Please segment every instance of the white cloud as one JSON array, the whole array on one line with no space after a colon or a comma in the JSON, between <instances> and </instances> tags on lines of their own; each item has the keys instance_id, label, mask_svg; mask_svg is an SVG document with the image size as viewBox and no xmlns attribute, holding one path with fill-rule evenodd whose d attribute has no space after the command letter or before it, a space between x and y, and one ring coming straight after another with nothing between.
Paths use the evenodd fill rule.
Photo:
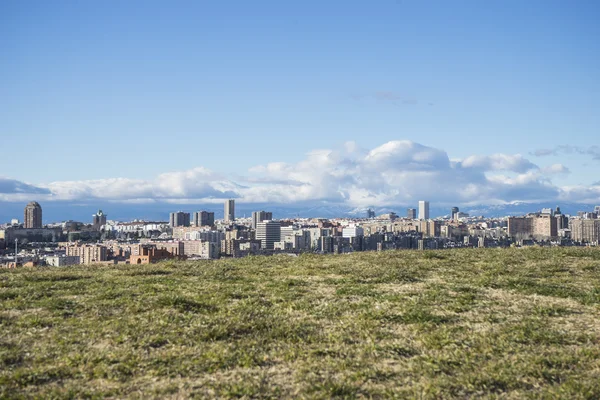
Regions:
<instances>
[{"instance_id":1,"label":"white cloud","mask_svg":"<svg viewBox=\"0 0 600 400\"><path fill-rule=\"evenodd\" d=\"M547 167L542 168L541 171L546 174L548 175L559 174L566 174L570 173L570 171L567 167L562 164L553 164Z\"/></svg>"},{"instance_id":2,"label":"white cloud","mask_svg":"<svg viewBox=\"0 0 600 400\"><path fill-rule=\"evenodd\" d=\"M566 201L574 201L584 203L600 203L600 181L594 185L589 187L585 186L573 186L563 187L560 194L559 199Z\"/></svg>"},{"instance_id":3,"label":"white cloud","mask_svg":"<svg viewBox=\"0 0 600 400\"><path fill-rule=\"evenodd\" d=\"M474 168L481 169L485 171L502 171L502 170L515 172L519 173L523 173L532 169L539 168L519 154L514 155L500 154L495 154L490 156L470 156L462 161L462 166L466 168Z\"/></svg>"},{"instance_id":4,"label":"white cloud","mask_svg":"<svg viewBox=\"0 0 600 400\"><path fill-rule=\"evenodd\" d=\"M115 202L144 203L152 202L187 203L217 203L227 198L235 198L242 202L283 204L324 202L354 206L386 206L414 204L421 198L440 203L489 204L517 201L531 201L559 199L573 201L600 201L600 190L599 186L562 188L555 186L549 178L555 174L568 173L568 168L561 164L540 168L519 154L474 155L461 160L451 159L445 151L413 142L404 140L388 142L372 149L363 149L353 142L346 143L337 150L325 149L311 151L298 163L272 162L250 168L245 176L237 176L235 181L204 167L199 167L184 171L165 172L152 180L118 178L83 181L61 181L35 186L13 180L3 185L0 179L0 200L88 200L98 199Z\"/></svg>"}]
</instances>

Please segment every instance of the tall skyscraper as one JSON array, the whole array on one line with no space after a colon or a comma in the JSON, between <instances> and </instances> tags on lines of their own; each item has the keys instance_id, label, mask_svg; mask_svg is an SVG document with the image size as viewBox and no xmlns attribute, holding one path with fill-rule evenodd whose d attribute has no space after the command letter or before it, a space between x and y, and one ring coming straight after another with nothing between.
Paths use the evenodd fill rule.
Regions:
<instances>
[{"instance_id":1,"label":"tall skyscraper","mask_svg":"<svg viewBox=\"0 0 600 400\"><path fill-rule=\"evenodd\" d=\"M281 240L281 226L279 221L265 220L257 224L256 231L256 239L261 241L261 248L270 250L274 249L274 243Z\"/></svg>"},{"instance_id":2,"label":"tall skyscraper","mask_svg":"<svg viewBox=\"0 0 600 400\"><path fill-rule=\"evenodd\" d=\"M24 210L24 228L32 229L33 228L42 228L42 209L39 203L33 201L28 203Z\"/></svg>"},{"instance_id":3,"label":"tall skyscraper","mask_svg":"<svg viewBox=\"0 0 600 400\"><path fill-rule=\"evenodd\" d=\"M193 225L197 227L204 226L210 226L214 225L214 212L202 211L197 211L199 212L194 212L193 217Z\"/></svg>"},{"instance_id":4,"label":"tall skyscraper","mask_svg":"<svg viewBox=\"0 0 600 400\"><path fill-rule=\"evenodd\" d=\"M453 220L455 220L457 219L457 215L459 212L459 208L457 207L452 207L451 212L450 218Z\"/></svg>"},{"instance_id":5,"label":"tall skyscraper","mask_svg":"<svg viewBox=\"0 0 600 400\"><path fill-rule=\"evenodd\" d=\"M418 218L421 220L425 220L429 219L429 201L419 201L419 214Z\"/></svg>"},{"instance_id":6,"label":"tall skyscraper","mask_svg":"<svg viewBox=\"0 0 600 400\"><path fill-rule=\"evenodd\" d=\"M375 211L369 208L367 211L367 218L370 219L375 218Z\"/></svg>"},{"instance_id":7,"label":"tall skyscraper","mask_svg":"<svg viewBox=\"0 0 600 400\"><path fill-rule=\"evenodd\" d=\"M190 224L190 215L191 214L179 211L178 212L174 212L170 213L170 226L173 227L189 226Z\"/></svg>"},{"instance_id":8,"label":"tall skyscraper","mask_svg":"<svg viewBox=\"0 0 600 400\"><path fill-rule=\"evenodd\" d=\"M258 223L267 220L272 220L272 212L260 211L254 211L256 212L252 212L252 229L256 229Z\"/></svg>"},{"instance_id":9,"label":"tall skyscraper","mask_svg":"<svg viewBox=\"0 0 600 400\"><path fill-rule=\"evenodd\" d=\"M227 222L233 222L235 219L235 200L231 199L225 201L224 210L224 220Z\"/></svg>"},{"instance_id":10,"label":"tall skyscraper","mask_svg":"<svg viewBox=\"0 0 600 400\"><path fill-rule=\"evenodd\" d=\"M100 230L102 226L106 225L107 216L102 212L104 211L100 210L95 214L93 215L93 219L92 223L93 227L94 230L98 231Z\"/></svg>"},{"instance_id":11,"label":"tall skyscraper","mask_svg":"<svg viewBox=\"0 0 600 400\"><path fill-rule=\"evenodd\" d=\"M408 208L407 211L407 218L410 219L416 219L417 213L415 208Z\"/></svg>"}]
</instances>

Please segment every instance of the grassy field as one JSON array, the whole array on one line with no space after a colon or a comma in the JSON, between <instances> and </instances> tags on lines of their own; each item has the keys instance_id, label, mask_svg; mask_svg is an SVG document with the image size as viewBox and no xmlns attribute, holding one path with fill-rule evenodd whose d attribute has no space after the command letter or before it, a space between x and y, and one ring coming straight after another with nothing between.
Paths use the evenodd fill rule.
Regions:
<instances>
[{"instance_id":1,"label":"grassy field","mask_svg":"<svg viewBox=\"0 0 600 400\"><path fill-rule=\"evenodd\" d=\"M0 271L0 398L71 398L94 397L175 398L190 397L213 398L532 398L600 398L600 249L536 249L371 252L340 256L258 257L210 262L188 262L138 266L46 268Z\"/></svg>"}]
</instances>

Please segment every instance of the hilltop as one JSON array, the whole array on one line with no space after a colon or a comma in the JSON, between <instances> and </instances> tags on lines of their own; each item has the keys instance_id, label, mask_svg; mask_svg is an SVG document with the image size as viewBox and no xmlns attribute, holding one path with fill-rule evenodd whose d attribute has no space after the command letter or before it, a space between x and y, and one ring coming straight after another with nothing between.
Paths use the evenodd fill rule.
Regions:
<instances>
[{"instance_id":1,"label":"hilltop","mask_svg":"<svg viewBox=\"0 0 600 400\"><path fill-rule=\"evenodd\" d=\"M485 249L426 252L402 251L359 253L343 256L258 257L200 262L171 262L146 266L42 268L0 271L0 398L29 397L53 398L110 397L163 398L167 397L354 398L527 397L600 398L600 249L533 249Z\"/></svg>"}]
</instances>

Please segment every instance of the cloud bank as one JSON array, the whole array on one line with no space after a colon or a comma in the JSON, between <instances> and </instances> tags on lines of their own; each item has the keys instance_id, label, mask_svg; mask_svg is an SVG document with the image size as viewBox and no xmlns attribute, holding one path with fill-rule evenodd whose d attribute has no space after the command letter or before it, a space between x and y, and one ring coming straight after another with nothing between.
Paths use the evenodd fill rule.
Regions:
<instances>
[{"instance_id":1,"label":"cloud bank","mask_svg":"<svg viewBox=\"0 0 600 400\"><path fill-rule=\"evenodd\" d=\"M567 145L560 145L550 149L538 149L531 153L532 155L540 157L553 155L555 156L563 154L575 154L585 156L590 156L594 160L600 161L600 147L595 145L589 146L588 147Z\"/></svg>"},{"instance_id":2,"label":"cloud bank","mask_svg":"<svg viewBox=\"0 0 600 400\"><path fill-rule=\"evenodd\" d=\"M163 202L185 204L217 203L231 197L245 203L295 204L323 202L357 207L378 206L414 205L420 198L443 204L501 204L516 201L532 202L545 201L600 202L600 185L560 187L552 184L551 177L570 172L563 164L539 166L519 154L473 155L460 160L450 159L446 151L405 140L388 142L371 149L363 149L353 142L346 143L338 149L324 149L311 151L298 163L273 162L252 167L245 174L231 178L204 167L183 171L166 172L151 180L119 178L79 181L60 181L37 185L29 184L12 179L0 178L0 201L60 201L98 200L128 203Z\"/></svg>"}]
</instances>

